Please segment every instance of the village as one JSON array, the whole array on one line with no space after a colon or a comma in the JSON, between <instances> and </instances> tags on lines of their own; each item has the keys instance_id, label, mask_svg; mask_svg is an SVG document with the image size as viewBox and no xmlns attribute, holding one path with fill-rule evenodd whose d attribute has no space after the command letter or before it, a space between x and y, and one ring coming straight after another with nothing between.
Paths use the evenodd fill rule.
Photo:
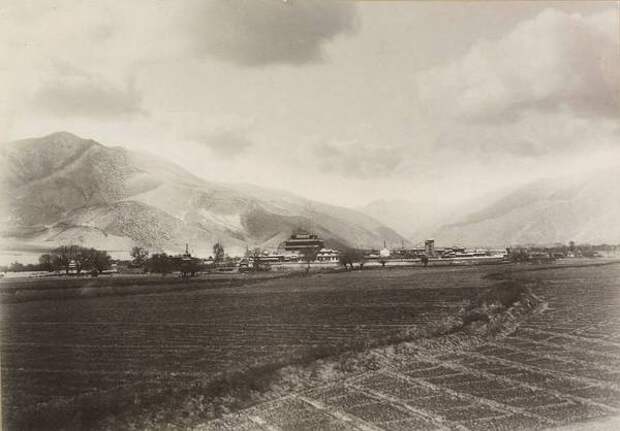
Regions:
<instances>
[{"instance_id":1,"label":"village","mask_svg":"<svg viewBox=\"0 0 620 431\"><path fill-rule=\"evenodd\" d=\"M502 248L469 248L458 246L436 247L435 240L428 239L416 246L406 246L403 241L399 247L389 247L385 241L382 248L368 249L328 246L321 236L299 229L274 250L247 247L244 255L228 255L223 244L218 242L212 247L213 253L206 258L190 253L190 244L186 243L184 253L170 254L160 251L152 252L145 247L135 246L129 254L130 258L114 258L106 251L74 245L60 246L40 256L38 264L23 264L16 262L0 268L0 276L40 277L57 275L70 276L84 275L91 276L118 274L147 274L176 275L182 278L194 277L202 273L243 273L273 271L332 271L394 267L473 265L493 265L511 263L551 263L560 259L618 257L620 246L612 245L578 245L571 241L568 245L556 244L552 246L521 246Z\"/></svg>"}]
</instances>

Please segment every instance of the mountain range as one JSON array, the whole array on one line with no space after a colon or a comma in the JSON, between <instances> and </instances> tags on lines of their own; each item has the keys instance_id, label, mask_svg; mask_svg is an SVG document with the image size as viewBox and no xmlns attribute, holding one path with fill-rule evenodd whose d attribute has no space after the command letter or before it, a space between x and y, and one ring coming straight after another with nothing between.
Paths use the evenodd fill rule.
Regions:
<instances>
[{"instance_id":1,"label":"mountain range","mask_svg":"<svg viewBox=\"0 0 620 431\"><path fill-rule=\"evenodd\" d=\"M616 166L571 176L542 179L511 189L489 195L474 202L467 202L457 205L421 204L405 201L376 201L360 209L407 236L411 243L418 244L426 238L434 238L437 244L445 246L458 245L473 247L505 247L511 245L527 245L532 244L545 245L570 242L600 244L605 243L620 244L620 166Z\"/></svg>"},{"instance_id":2,"label":"mountain range","mask_svg":"<svg viewBox=\"0 0 620 431\"><path fill-rule=\"evenodd\" d=\"M308 200L287 192L265 189L250 185L210 182L191 174L177 165L151 155L130 151L121 147L108 147L90 139L84 139L66 132L58 132L47 136L6 143L0 147L0 214L2 222L1 236L4 244L14 248L44 249L61 244L75 243L116 251L128 250L135 244L154 250L181 252L187 242L195 252L208 255L214 243L220 241L229 253L241 253L248 247L276 248L297 229L308 230L320 235L330 247L378 247L385 241L400 244L405 238L370 216L355 210Z\"/></svg>"},{"instance_id":3,"label":"mountain range","mask_svg":"<svg viewBox=\"0 0 620 431\"><path fill-rule=\"evenodd\" d=\"M620 243L620 167L603 169L586 174L540 180L470 202L456 205L402 200L380 200L356 209L344 208L305 199L288 192L268 189L246 184L226 184L202 179L174 164L151 155L108 146L63 131L46 136L11 142L0 146L0 239L5 250L41 251L62 244L74 243L120 252L139 244L149 249L178 253L189 243L194 252L209 256L214 242L221 241L230 254L242 253L248 247L276 248L294 232L301 229L318 233L330 247L378 248L386 241L390 247L419 244L426 238L435 238L438 245L487 246L502 247L519 244L551 244L559 242Z\"/></svg>"}]
</instances>

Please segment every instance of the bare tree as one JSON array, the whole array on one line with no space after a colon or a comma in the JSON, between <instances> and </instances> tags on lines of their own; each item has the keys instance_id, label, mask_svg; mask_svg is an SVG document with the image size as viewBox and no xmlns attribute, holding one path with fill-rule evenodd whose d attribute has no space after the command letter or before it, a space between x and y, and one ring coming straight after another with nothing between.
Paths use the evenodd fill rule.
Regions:
<instances>
[{"instance_id":1,"label":"bare tree","mask_svg":"<svg viewBox=\"0 0 620 431\"><path fill-rule=\"evenodd\" d=\"M318 249L314 247L313 248L309 248L303 249L301 251L302 258L304 262L306 262L307 266L306 267L306 272L309 272L310 268L310 263L316 260L317 255L318 253Z\"/></svg>"},{"instance_id":2,"label":"bare tree","mask_svg":"<svg viewBox=\"0 0 620 431\"><path fill-rule=\"evenodd\" d=\"M213 245L213 254L214 264L216 265L220 263L224 260L225 254L224 248L222 244L218 242Z\"/></svg>"},{"instance_id":3,"label":"bare tree","mask_svg":"<svg viewBox=\"0 0 620 431\"><path fill-rule=\"evenodd\" d=\"M252 269L255 271L259 271L260 269L261 262L261 258L263 254L263 250L257 247L246 252L246 257L251 260L252 265Z\"/></svg>"}]
</instances>

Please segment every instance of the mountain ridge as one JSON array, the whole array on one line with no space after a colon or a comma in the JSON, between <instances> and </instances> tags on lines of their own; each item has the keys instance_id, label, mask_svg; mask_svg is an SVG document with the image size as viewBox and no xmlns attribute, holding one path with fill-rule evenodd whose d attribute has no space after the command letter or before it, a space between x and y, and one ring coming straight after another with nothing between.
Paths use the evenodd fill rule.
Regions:
<instances>
[{"instance_id":1,"label":"mountain ridge","mask_svg":"<svg viewBox=\"0 0 620 431\"><path fill-rule=\"evenodd\" d=\"M426 238L435 238L437 245L448 246L457 245L471 247L503 247L520 244L534 244L545 245L575 241L585 243L620 243L620 209L620 166L614 166L577 175L539 179L526 184L492 193L475 201L451 205L434 205L404 201L375 201L360 209L408 237L412 243L418 244ZM403 225L403 220L418 220L418 227Z\"/></svg>"},{"instance_id":2,"label":"mountain ridge","mask_svg":"<svg viewBox=\"0 0 620 431\"><path fill-rule=\"evenodd\" d=\"M65 132L57 132L46 136L16 141L0 146L0 165L4 168L0 176L2 191L0 206L3 221L2 236L16 242L34 242L51 246L68 242L77 242L91 246L112 241L123 249L135 243L156 250L179 250L187 242L192 242L194 248L207 253L215 241L222 241L230 251L241 252L248 246L274 247L299 227L316 231L331 245L354 247L372 247L380 245L385 240L401 242L404 238L371 217L353 210L308 200L288 192L213 182L195 176L177 165L148 154L139 153L120 147L107 147L98 142Z\"/></svg>"},{"instance_id":3,"label":"mountain ridge","mask_svg":"<svg viewBox=\"0 0 620 431\"><path fill-rule=\"evenodd\" d=\"M544 245L574 241L582 243L620 243L620 224L616 220L620 219L620 174L620 167L611 167L579 175L542 179L525 185L486 206L471 212L460 220L443 226L436 231L434 235L437 241L445 244L454 243L471 246L505 246L521 244L539 244Z\"/></svg>"}]
</instances>

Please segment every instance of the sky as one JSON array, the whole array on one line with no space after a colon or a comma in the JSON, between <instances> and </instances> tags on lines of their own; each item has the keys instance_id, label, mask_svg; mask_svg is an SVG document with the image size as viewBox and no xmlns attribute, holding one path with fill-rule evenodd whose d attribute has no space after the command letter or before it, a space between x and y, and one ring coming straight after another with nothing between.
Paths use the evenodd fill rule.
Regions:
<instances>
[{"instance_id":1,"label":"sky","mask_svg":"<svg viewBox=\"0 0 620 431\"><path fill-rule=\"evenodd\" d=\"M310 0L152 1L0 0L0 143L64 130L110 145L148 152L176 162L207 180L250 184L291 191L304 197L345 206L360 206L377 199L404 199L417 202L464 200L543 177L571 174L620 163L620 2L512 2L314 1Z\"/></svg>"}]
</instances>

